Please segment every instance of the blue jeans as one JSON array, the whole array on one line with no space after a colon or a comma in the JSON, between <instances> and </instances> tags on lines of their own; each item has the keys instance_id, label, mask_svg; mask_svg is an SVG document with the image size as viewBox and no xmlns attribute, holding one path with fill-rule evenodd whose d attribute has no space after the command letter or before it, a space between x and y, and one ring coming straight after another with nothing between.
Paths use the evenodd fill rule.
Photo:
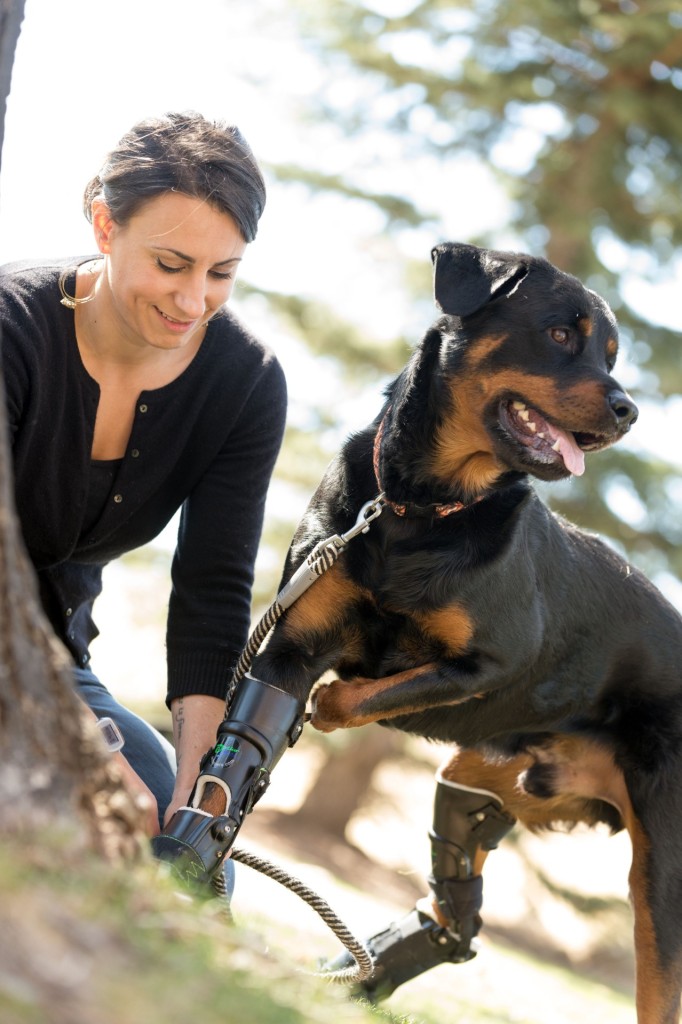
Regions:
<instances>
[{"instance_id":1,"label":"blue jeans","mask_svg":"<svg viewBox=\"0 0 682 1024\"><path fill-rule=\"evenodd\" d=\"M118 726L125 740L125 745L122 752L130 765L152 792L157 802L160 826L162 826L164 814L173 794L176 768L175 748L157 730L117 701L90 669L75 668L74 673L77 693L98 717L111 717ZM229 858L224 861L225 879L230 895L234 886L234 864Z\"/></svg>"}]
</instances>

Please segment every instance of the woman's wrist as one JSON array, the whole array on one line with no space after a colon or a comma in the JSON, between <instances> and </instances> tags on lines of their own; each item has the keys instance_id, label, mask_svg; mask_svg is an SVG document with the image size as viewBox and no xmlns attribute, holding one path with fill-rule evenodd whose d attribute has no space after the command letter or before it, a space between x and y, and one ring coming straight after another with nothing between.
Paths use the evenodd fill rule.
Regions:
<instances>
[{"instance_id":1,"label":"woman's wrist","mask_svg":"<svg viewBox=\"0 0 682 1024\"><path fill-rule=\"evenodd\" d=\"M183 789L191 790L200 770L200 763L205 754L215 745L218 728L224 716L224 701L213 697L193 694L178 698L171 703L174 737L177 760L177 770L175 791L179 792Z\"/></svg>"}]
</instances>

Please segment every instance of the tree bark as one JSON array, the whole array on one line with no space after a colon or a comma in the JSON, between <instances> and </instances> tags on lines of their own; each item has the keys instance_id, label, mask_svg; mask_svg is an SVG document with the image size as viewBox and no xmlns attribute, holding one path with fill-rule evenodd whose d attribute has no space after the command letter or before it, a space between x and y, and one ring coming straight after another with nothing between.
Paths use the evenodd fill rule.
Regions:
<instances>
[{"instance_id":1,"label":"tree bark","mask_svg":"<svg viewBox=\"0 0 682 1024\"><path fill-rule=\"evenodd\" d=\"M131 796L122 788L117 771L75 693L70 659L52 631L40 605L36 578L25 550L15 510L3 383L0 373L0 831L5 835L28 832L35 844L38 836L53 836L56 829L68 836L70 845L91 846L110 857L133 855L142 848L141 814ZM0 149L4 135L4 120L15 48L23 16L24 0L0 0Z\"/></svg>"},{"instance_id":2,"label":"tree bark","mask_svg":"<svg viewBox=\"0 0 682 1024\"><path fill-rule=\"evenodd\" d=\"M24 14L25 0L0 0L0 155L4 138L4 129L6 105L10 90L14 56Z\"/></svg>"}]
</instances>

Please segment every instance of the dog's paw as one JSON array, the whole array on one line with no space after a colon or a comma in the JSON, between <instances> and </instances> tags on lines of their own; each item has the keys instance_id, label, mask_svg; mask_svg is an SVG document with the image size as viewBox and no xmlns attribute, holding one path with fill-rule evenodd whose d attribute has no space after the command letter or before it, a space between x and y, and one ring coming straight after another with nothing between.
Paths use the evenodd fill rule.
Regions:
<instances>
[{"instance_id":1,"label":"dog's paw","mask_svg":"<svg viewBox=\"0 0 682 1024\"><path fill-rule=\"evenodd\" d=\"M340 680L334 680L329 683L321 685L316 689L311 698L311 723L316 730L326 733L331 732L338 728L348 727L349 723L343 709L343 695L348 686Z\"/></svg>"}]
</instances>

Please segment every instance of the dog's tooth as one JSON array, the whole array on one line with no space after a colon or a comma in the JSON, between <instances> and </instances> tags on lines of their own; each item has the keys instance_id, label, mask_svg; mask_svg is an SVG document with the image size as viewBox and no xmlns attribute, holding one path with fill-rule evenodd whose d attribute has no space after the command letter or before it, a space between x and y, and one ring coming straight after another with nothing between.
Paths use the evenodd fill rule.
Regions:
<instances>
[{"instance_id":1,"label":"dog's tooth","mask_svg":"<svg viewBox=\"0 0 682 1024\"><path fill-rule=\"evenodd\" d=\"M552 446L551 446L554 451L560 452L561 450L560 443L558 439Z\"/></svg>"},{"instance_id":2,"label":"dog's tooth","mask_svg":"<svg viewBox=\"0 0 682 1024\"><path fill-rule=\"evenodd\" d=\"M537 435L540 438L546 440L546 434L543 432L538 432Z\"/></svg>"},{"instance_id":3,"label":"dog's tooth","mask_svg":"<svg viewBox=\"0 0 682 1024\"><path fill-rule=\"evenodd\" d=\"M525 403L518 401L514 401L512 404L512 408L518 411L524 410L527 408L526 407Z\"/></svg>"},{"instance_id":4,"label":"dog's tooth","mask_svg":"<svg viewBox=\"0 0 682 1024\"><path fill-rule=\"evenodd\" d=\"M519 410L519 418L520 418L525 421L529 421L530 413L526 408Z\"/></svg>"},{"instance_id":5,"label":"dog's tooth","mask_svg":"<svg viewBox=\"0 0 682 1024\"><path fill-rule=\"evenodd\" d=\"M529 431L534 432L533 433L537 431L537 426L534 421L530 420L529 421L527 425L529 430Z\"/></svg>"}]
</instances>

